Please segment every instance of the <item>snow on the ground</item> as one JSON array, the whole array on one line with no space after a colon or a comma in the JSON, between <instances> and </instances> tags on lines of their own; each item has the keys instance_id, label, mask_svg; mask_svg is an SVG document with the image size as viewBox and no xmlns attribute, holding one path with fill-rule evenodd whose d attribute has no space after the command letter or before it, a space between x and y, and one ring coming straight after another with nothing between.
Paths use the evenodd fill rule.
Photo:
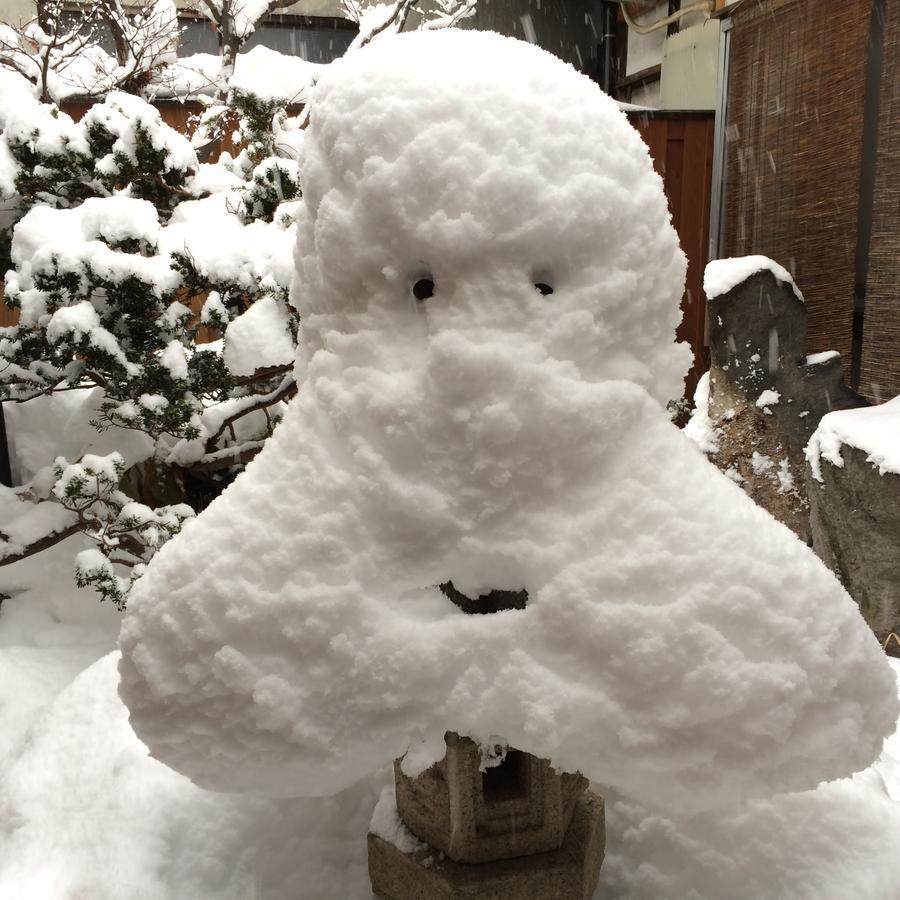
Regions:
<instances>
[{"instance_id":1,"label":"snow on the ground","mask_svg":"<svg viewBox=\"0 0 900 900\"><path fill-rule=\"evenodd\" d=\"M46 660L44 675L70 681L55 699L34 710L30 724L5 758L0 754L0 896L25 900L138 900L142 898L188 898L192 900L241 900L251 897L339 900L368 896L365 835L371 812L388 772L379 773L341 796L325 800L275 801L208 793L149 757L128 724L127 712L116 694L118 653L109 653L73 679L66 657L59 656L55 671Z\"/></svg>"},{"instance_id":2,"label":"snow on the ground","mask_svg":"<svg viewBox=\"0 0 900 900\"><path fill-rule=\"evenodd\" d=\"M93 590L77 590L74 584L73 556L89 542L76 535L46 552L0 568L0 594L7 596L0 604L0 760L22 740L26 725L36 710L45 705L83 669L114 647L121 617L110 604L100 605ZM4 819L0 819L6 829L10 824ZM0 845L0 857L5 855Z\"/></svg>"},{"instance_id":3,"label":"snow on the ground","mask_svg":"<svg viewBox=\"0 0 900 900\"><path fill-rule=\"evenodd\" d=\"M304 151L294 299L302 315L300 390L272 439L232 486L156 556L132 595L121 635L123 691L137 731L155 755L206 786L283 796L337 792L403 754L412 773L443 754L446 729L486 740L491 734L660 809L697 812L846 775L871 763L898 715L893 677L854 603L814 554L714 469L670 422L659 403L678 393L688 358L673 342L685 265L647 150L616 105L589 80L536 47L484 33L448 32L385 39L330 66L317 84ZM448 580L470 598L492 589L529 591L526 609L466 616L437 589Z\"/></svg>"},{"instance_id":4,"label":"snow on the ground","mask_svg":"<svg viewBox=\"0 0 900 900\"><path fill-rule=\"evenodd\" d=\"M378 798L391 779L389 770L377 771L335 798L275 800L206 792L150 757L127 723L127 712L117 695L116 653L110 653L73 679L77 659L45 654L37 697L31 672L26 683L30 718L2 719L4 741L0 753L0 896L25 900L139 900L145 898L240 900L256 895L271 900L370 900L365 838ZM900 856L900 732L887 743L880 760L867 771L807 793L783 795L714 814L663 816L595 784L607 801L607 851L595 900L661 900L674 897L700 900L846 900L896 900L896 861ZM3 647L0 659L11 666L22 661ZM383 808L375 827L387 827ZM7 625L0 615L0 638ZM900 663L892 660L899 681Z\"/></svg>"},{"instance_id":5,"label":"snow on the ground","mask_svg":"<svg viewBox=\"0 0 900 900\"><path fill-rule=\"evenodd\" d=\"M804 299L791 274L783 266L769 258L761 255L752 255L748 256L715 260L707 264L704 275L704 291L708 299L713 299L728 292L759 271L770 271L778 281L790 285L798 299L803 301Z\"/></svg>"},{"instance_id":6,"label":"snow on the ground","mask_svg":"<svg viewBox=\"0 0 900 900\"><path fill-rule=\"evenodd\" d=\"M821 466L822 459L840 468L845 464L840 451L844 444L867 453L867 460L883 474L887 473L900 474L900 397L896 397L882 405L830 412L822 418L806 447L806 457L815 478L819 481L823 481Z\"/></svg>"}]
</instances>

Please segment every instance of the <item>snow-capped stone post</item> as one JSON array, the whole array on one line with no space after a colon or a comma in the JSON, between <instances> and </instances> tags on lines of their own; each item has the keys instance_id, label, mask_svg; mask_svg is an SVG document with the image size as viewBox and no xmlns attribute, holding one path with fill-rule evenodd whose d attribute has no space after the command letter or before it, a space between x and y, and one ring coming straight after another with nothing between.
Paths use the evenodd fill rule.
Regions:
<instances>
[{"instance_id":1,"label":"snow-capped stone post","mask_svg":"<svg viewBox=\"0 0 900 900\"><path fill-rule=\"evenodd\" d=\"M708 301L709 342L711 361L709 375L702 378L694 401L701 414L687 429L720 468L732 477L751 497L805 541L809 540L809 518L804 476L803 449L822 416L832 410L863 406L866 402L843 382L840 354L834 352L806 355L807 311L803 296L788 272L779 264L761 255L712 261L706 268L704 286Z\"/></svg>"},{"instance_id":2,"label":"snow-capped stone post","mask_svg":"<svg viewBox=\"0 0 900 900\"><path fill-rule=\"evenodd\" d=\"M886 645L891 634L900 635L900 396L883 404L866 408L837 411L824 416L812 436L806 450L812 538L815 551L836 573L856 601L879 641Z\"/></svg>"},{"instance_id":3,"label":"snow-capped stone post","mask_svg":"<svg viewBox=\"0 0 900 900\"><path fill-rule=\"evenodd\" d=\"M383 888L398 897L589 897L602 850L601 817L583 778L652 808L687 815L816 785L870 765L897 720L894 674L848 595L817 558L711 466L670 421L663 404L679 395L691 353L674 342L686 266L648 150L617 105L587 78L540 48L490 33L447 30L381 39L329 66L314 88L302 152L292 301L301 313L296 393L273 435L241 476L155 556L131 596L121 632L120 690L135 730L155 756L207 788L287 796L334 795L400 758L399 791L388 783L370 826L419 879L432 870L414 864L419 842L400 816L429 841L474 860L444 894L394 883ZM530 851L553 857L574 841L585 872L577 884L534 864L528 882L485 883L491 872L527 870ZM534 823L533 835L516 835L519 812Z\"/></svg>"}]
</instances>

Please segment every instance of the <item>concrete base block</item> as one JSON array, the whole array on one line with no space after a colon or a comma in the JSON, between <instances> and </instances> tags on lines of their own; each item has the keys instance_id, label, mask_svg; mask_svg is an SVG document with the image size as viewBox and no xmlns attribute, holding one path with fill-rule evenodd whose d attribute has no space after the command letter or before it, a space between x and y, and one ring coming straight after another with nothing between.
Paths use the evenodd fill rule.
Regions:
<instances>
[{"instance_id":1,"label":"concrete base block","mask_svg":"<svg viewBox=\"0 0 900 900\"><path fill-rule=\"evenodd\" d=\"M587 790L579 799L562 846L557 850L515 858L475 864L457 863L428 847L407 854L372 833L368 834L368 866L374 894L384 900L590 900L598 881L605 850L605 820L603 798Z\"/></svg>"}]
</instances>

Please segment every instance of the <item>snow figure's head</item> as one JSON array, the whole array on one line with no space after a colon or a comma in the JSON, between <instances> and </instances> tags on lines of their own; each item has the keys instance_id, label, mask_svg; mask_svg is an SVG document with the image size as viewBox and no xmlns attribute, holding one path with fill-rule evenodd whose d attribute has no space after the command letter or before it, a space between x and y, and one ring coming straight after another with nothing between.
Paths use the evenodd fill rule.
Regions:
<instances>
[{"instance_id":1,"label":"snow figure's head","mask_svg":"<svg viewBox=\"0 0 900 900\"><path fill-rule=\"evenodd\" d=\"M586 381L622 379L639 383L661 402L679 397L690 353L674 341L685 274L685 259L672 226L660 178L653 169L646 146L613 101L585 76L538 47L492 34L452 31L416 33L377 43L331 67L317 85L302 167L304 202L299 220L295 301L304 319L303 351L307 356L328 345L330 336L378 332L385 359L401 352L401 365L430 362L420 353L441 333L477 342L497 340L524 357L564 367Z\"/></svg>"},{"instance_id":2,"label":"snow figure's head","mask_svg":"<svg viewBox=\"0 0 900 900\"><path fill-rule=\"evenodd\" d=\"M121 691L136 731L158 757L207 787L285 794L333 793L401 755L410 773L443 756L445 731L507 743L653 804L695 810L782 790L800 790L870 763L897 714L893 678L851 600L811 552L705 461L669 421L659 402L678 395L687 354L673 343L685 265L646 149L618 109L590 81L540 49L490 34L446 32L389 38L329 66L316 87L305 147L294 297L302 316L298 395L261 453L227 491L160 552L136 585L122 631Z\"/></svg>"}]
</instances>

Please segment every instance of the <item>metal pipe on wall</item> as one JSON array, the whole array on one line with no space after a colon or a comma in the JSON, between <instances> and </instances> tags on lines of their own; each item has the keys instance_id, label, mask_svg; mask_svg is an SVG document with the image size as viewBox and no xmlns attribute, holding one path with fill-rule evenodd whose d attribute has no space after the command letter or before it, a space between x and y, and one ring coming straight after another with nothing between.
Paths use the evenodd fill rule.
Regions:
<instances>
[{"instance_id":1,"label":"metal pipe on wall","mask_svg":"<svg viewBox=\"0 0 900 900\"><path fill-rule=\"evenodd\" d=\"M629 28L639 34L645 35L650 34L679 20L686 15L693 12L701 12L709 16L715 9L714 0L698 0L698 1L680 9L674 13L647 25L642 25L636 22L630 13L626 2L621 3L624 17Z\"/></svg>"}]
</instances>

